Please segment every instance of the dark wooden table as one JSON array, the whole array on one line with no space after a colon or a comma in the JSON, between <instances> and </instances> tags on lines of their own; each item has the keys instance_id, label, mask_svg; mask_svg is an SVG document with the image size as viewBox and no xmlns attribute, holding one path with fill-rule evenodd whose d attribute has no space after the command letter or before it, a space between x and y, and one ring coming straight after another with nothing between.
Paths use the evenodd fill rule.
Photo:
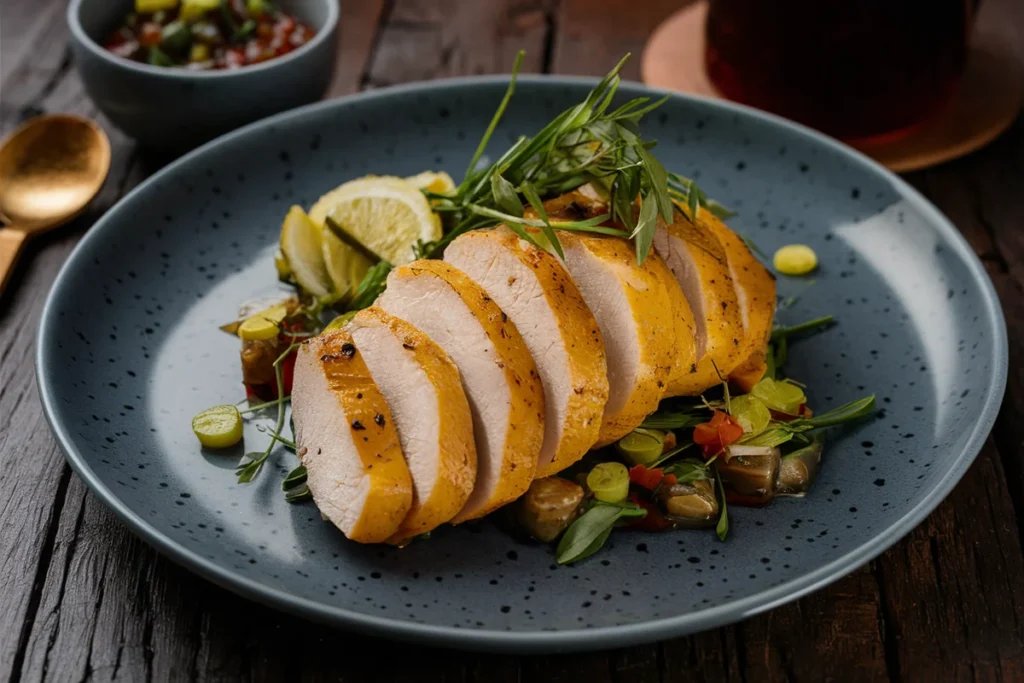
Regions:
<instances>
[{"instance_id":1,"label":"dark wooden table","mask_svg":"<svg viewBox=\"0 0 1024 683\"><path fill-rule=\"evenodd\" d=\"M537 657L485 656L394 644L310 624L238 598L171 564L139 541L90 494L63 461L41 413L32 365L35 328L48 287L73 245L99 216L157 166L98 115L76 76L66 44L65 0L3 0L0 10L0 132L6 133L24 119L42 112L75 112L101 119L112 137L114 166L104 190L89 211L65 229L32 243L0 306L0 677L16 681L321 680L630 682L887 680L896 681L1024 680L1024 558L1018 521L1024 509L1024 470L1020 453L1024 426L1024 125L1021 121L987 150L908 178L954 221L982 259L1001 297L1009 327L1011 364L1008 391L994 434L959 486L925 523L873 563L814 595L736 625L658 644L596 654ZM651 29L683 3L676 0L345 0L339 65L330 96L409 81L465 74L507 72L517 49L526 48L528 71L601 75L627 50L638 56ZM1024 2L991 0L998 11L1024 35ZM638 58L627 66L627 78L638 78Z\"/></svg>"}]
</instances>

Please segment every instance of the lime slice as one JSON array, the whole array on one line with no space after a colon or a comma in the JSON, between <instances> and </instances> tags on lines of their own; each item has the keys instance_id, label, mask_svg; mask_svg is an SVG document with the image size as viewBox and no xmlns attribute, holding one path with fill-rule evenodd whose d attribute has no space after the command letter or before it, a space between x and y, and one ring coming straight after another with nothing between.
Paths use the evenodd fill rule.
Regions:
<instances>
[{"instance_id":1,"label":"lime slice","mask_svg":"<svg viewBox=\"0 0 1024 683\"><path fill-rule=\"evenodd\" d=\"M419 174L405 178L405 180L419 189L428 191L435 194L450 194L454 192L457 187L450 175L445 172L426 171Z\"/></svg>"},{"instance_id":2,"label":"lime slice","mask_svg":"<svg viewBox=\"0 0 1024 683\"><path fill-rule=\"evenodd\" d=\"M367 177L347 183L331 193L334 204L327 214L333 225L378 257L394 265L406 264L415 259L413 248L418 240L426 242L440 239L442 235L440 218L432 211L428 201L419 189L403 179L392 177Z\"/></svg>"},{"instance_id":3,"label":"lime slice","mask_svg":"<svg viewBox=\"0 0 1024 683\"><path fill-rule=\"evenodd\" d=\"M333 284L333 297L338 300L349 300L373 263L362 253L345 243L327 228L322 228L322 243L325 266Z\"/></svg>"},{"instance_id":4,"label":"lime slice","mask_svg":"<svg viewBox=\"0 0 1024 683\"><path fill-rule=\"evenodd\" d=\"M298 285L307 292L317 297L325 297L331 294L333 283L325 265L321 236L321 228L308 217L300 206L292 206L284 220L280 238L280 249L291 273Z\"/></svg>"},{"instance_id":5,"label":"lime slice","mask_svg":"<svg viewBox=\"0 0 1024 683\"><path fill-rule=\"evenodd\" d=\"M587 485L597 500L609 503L617 503L626 499L629 489L629 474L627 469L623 464L616 462L605 462L595 466L587 476L586 481Z\"/></svg>"},{"instance_id":6,"label":"lime slice","mask_svg":"<svg viewBox=\"0 0 1024 683\"><path fill-rule=\"evenodd\" d=\"M267 340L278 336L280 329L280 324L288 314L288 307L282 304L264 310L245 319L238 327L237 334L241 339L249 341Z\"/></svg>"},{"instance_id":7,"label":"lime slice","mask_svg":"<svg viewBox=\"0 0 1024 683\"><path fill-rule=\"evenodd\" d=\"M208 409L195 416L192 421L192 427L195 434L203 446L209 448L228 448L237 444L242 438L243 431L241 415L235 405L220 405Z\"/></svg>"}]
</instances>

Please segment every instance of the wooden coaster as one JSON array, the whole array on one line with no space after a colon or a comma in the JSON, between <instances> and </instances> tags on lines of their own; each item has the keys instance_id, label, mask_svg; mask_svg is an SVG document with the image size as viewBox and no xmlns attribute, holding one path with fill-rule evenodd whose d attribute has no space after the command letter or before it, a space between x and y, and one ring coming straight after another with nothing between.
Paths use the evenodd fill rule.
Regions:
<instances>
[{"instance_id":1,"label":"wooden coaster","mask_svg":"<svg viewBox=\"0 0 1024 683\"><path fill-rule=\"evenodd\" d=\"M983 9L976 22L962 84L957 95L940 113L898 140L853 145L895 172L905 172L929 167L964 155L988 144L1012 124L1020 108L1024 91L1024 75L1012 27L987 19ZM645 46L641 67L643 82L655 87L717 98L723 97L707 76L704 61L705 24L708 9L707 0L692 4L670 17L657 28Z\"/></svg>"}]
</instances>

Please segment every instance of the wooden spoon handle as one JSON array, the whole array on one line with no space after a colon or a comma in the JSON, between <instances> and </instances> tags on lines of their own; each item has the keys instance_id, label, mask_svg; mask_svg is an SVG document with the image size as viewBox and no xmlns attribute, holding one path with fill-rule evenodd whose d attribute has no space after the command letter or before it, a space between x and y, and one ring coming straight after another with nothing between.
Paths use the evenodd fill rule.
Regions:
<instances>
[{"instance_id":1,"label":"wooden spoon handle","mask_svg":"<svg viewBox=\"0 0 1024 683\"><path fill-rule=\"evenodd\" d=\"M0 228L0 295L2 295L15 265L18 256L26 240L27 233L12 226Z\"/></svg>"}]
</instances>

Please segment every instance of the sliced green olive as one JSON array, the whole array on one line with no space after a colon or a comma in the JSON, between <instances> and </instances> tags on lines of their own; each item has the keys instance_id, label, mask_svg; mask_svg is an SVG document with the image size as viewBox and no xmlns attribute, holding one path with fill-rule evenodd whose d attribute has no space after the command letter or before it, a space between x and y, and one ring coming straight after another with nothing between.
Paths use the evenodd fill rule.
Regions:
<instances>
[{"instance_id":1,"label":"sliced green olive","mask_svg":"<svg viewBox=\"0 0 1024 683\"><path fill-rule=\"evenodd\" d=\"M799 415L800 406L806 403L806 397L802 389L795 384L785 381L780 381L765 377L752 388L751 394L761 401L764 405L770 409L790 415Z\"/></svg>"},{"instance_id":2,"label":"sliced green olive","mask_svg":"<svg viewBox=\"0 0 1024 683\"><path fill-rule=\"evenodd\" d=\"M607 462L596 465L587 476L586 482L588 487L594 495L597 500L609 503L617 503L626 499L629 489L629 473L627 469L622 463L614 462Z\"/></svg>"},{"instance_id":3,"label":"sliced green olive","mask_svg":"<svg viewBox=\"0 0 1024 683\"><path fill-rule=\"evenodd\" d=\"M218 449L228 448L234 446L242 439L243 429L243 421L237 408L233 405L220 405L205 410L194 417L192 421L192 428L196 436L204 447Z\"/></svg>"},{"instance_id":4,"label":"sliced green olive","mask_svg":"<svg viewBox=\"0 0 1024 683\"><path fill-rule=\"evenodd\" d=\"M615 444L616 450L621 457L632 464L650 464L663 454L665 439L665 432L661 430L638 428L625 436Z\"/></svg>"},{"instance_id":5,"label":"sliced green olive","mask_svg":"<svg viewBox=\"0 0 1024 683\"><path fill-rule=\"evenodd\" d=\"M768 425L771 419L771 415L766 405L758 398L750 394L746 394L732 398L729 407L731 416L742 426L745 434L757 434L764 430Z\"/></svg>"}]
</instances>

